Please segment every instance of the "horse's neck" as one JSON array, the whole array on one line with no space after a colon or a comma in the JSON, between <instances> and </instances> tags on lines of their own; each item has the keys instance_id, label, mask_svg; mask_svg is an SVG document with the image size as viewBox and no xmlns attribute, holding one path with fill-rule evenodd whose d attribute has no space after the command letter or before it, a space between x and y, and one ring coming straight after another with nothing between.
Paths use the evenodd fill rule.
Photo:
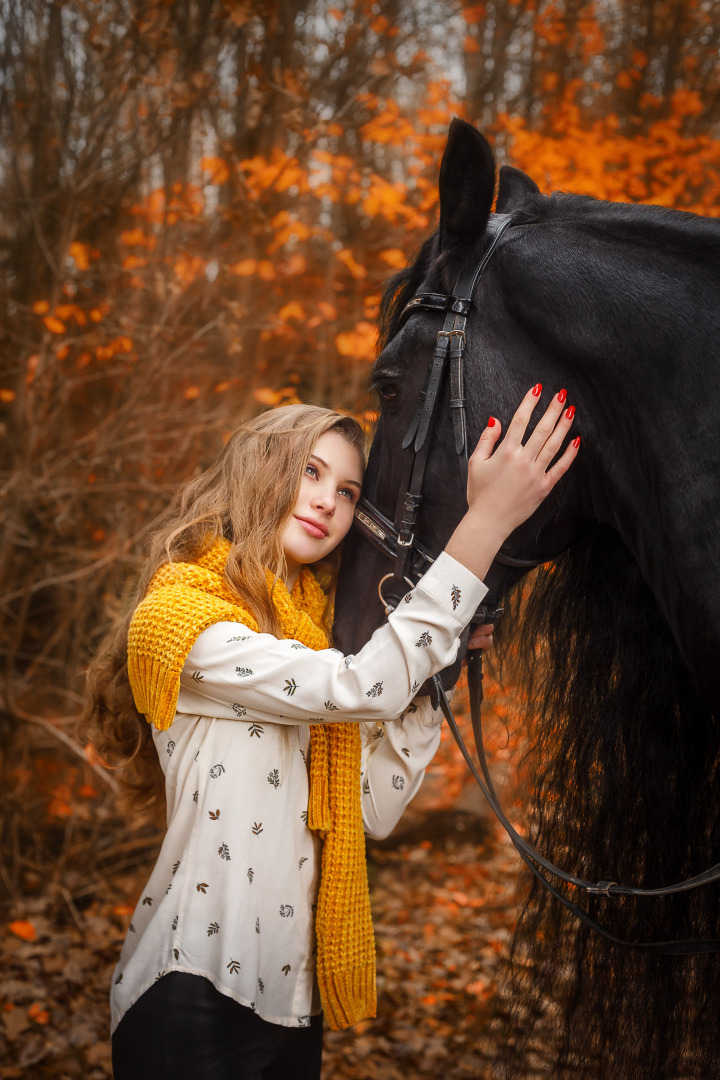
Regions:
<instances>
[{"instance_id":1,"label":"horse's neck","mask_svg":"<svg viewBox=\"0 0 720 1080\"><path fill-rule=\"evenodd\" d=\"M573 236L563 252L549 252L539 229L527 244L519 245L505 283L513 323L519 322L550 377L543 381L567 385L570 400L576 405L585 461L573 483L581 512L613 526L619 532L652 589L698 682L703 684L720 648L720 565L717 559L717 535L720 522L720 471L717 467L720 419L719 365L720 317L716 304L717 272L708 262L693 262L692 249L684 260L659 250L625 247L616 239L603 243L585 235Z\"/></svg>"}]
</instances>

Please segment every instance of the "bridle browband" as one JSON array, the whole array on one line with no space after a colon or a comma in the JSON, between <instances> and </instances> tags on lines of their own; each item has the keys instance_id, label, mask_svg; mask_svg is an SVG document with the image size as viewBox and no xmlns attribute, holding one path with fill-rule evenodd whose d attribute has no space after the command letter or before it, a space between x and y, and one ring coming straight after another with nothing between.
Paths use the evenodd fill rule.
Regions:
<instances>
[{"instance_id":1,"label":"bridle browband","mask_svg":"<svg viewBox=\"0 0 720 1080\"><path fill-rule=\"evenodd\" d=\"M416 311L445 313L444 325L438 333L426 383L419 396L417 409L401 447L409 451L401 482L393 522L363 496L356 506L354 523L359 532L393 562L393 571L382 578L377 589L387 615L395 608L407 586L414 586L436 557L415 539L415 526L422 499L422 488L432 435L446 372L449 368L449 402L455 449L465 485L467 481L468 457L464 364L466 340L465 327L476 287L512 222L509 215L491 214L478 263L460 274L451 294L428 292L415 295L404 307L399 317L396 333ZM720 879L720 863L683 882L662 888L644 889L620 885L613 881L591 882L567 873L544 857L515 830L503 811L487 765L481 725L482 681L482 654L478 651L468 652L468 680L473 732L482 777L477 769L456 722L439 675L430 680L430 696L434 708L440 707L465 761L485 797L518 852L538 880L575 916L613 943L660 954L676 955L720 952L720 939L632 942L616 937L570 900L546 877L546 873L594 896L662 896L688 891ZM547 559L519 559L499 551L494 562L521 569L532 569ZM497 622L505 609L482 604L473 615L472 624ZM389 581L394 594L386 598L383 594L383 585Z\"/></svg>"}]
</instances>

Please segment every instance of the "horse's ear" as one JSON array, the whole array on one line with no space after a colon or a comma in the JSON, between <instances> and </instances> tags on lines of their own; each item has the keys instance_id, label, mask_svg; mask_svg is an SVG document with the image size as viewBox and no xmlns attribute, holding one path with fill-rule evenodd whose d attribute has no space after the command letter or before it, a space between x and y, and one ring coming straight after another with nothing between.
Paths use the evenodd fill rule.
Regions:
<instances>
[{"instance_id":1,"label":"horse's ear","mask_svg":"<svg viewBox=\"0 0 720 1080\"><path fill-rule=\"evenodd\" d=\"M489 218L495 191L496 168L493 152L487 141L474 127L456 118L451 123L446 147L441 164L439 184L440 206L440 247L443 251L458 244L466 244L474 241L484 234Z\"/></svg>"},{"instance_id":2,"label":"horse's ear","mask_svg":"<svg viewBox=\"0 0 720 1080\"><path fill-rule=\"evenodd\" d=\"M525 173L511 166L501 166L499 173L499 185L496 209L498 213L505 213L526 199L528 195L535 195L540 194L540 189L532 179Z\"/></svg>"}]
</instances>

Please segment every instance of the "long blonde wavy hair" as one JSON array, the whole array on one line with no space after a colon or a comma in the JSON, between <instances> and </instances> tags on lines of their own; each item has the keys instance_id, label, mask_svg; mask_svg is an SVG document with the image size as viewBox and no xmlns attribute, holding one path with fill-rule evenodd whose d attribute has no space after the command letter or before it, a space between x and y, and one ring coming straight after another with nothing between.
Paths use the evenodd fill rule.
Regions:
<instances>
[{"instance_id":1,"label":"long blonde wavy hair","mask_svg":"<svg viewBox=\"0 0 720 1080\"><path fill-rule=\"evenodd\" d=\"M127 673L127 632L132 614L154 573L166 562L196 560L218 539L225 538L231 545L225 571L226 582L253 612L262 630L281 638L282 632L266 583L266 567L278 578L286 577L287 567L282 545L282 532L294 508L306 464L320 436L330 430L337 431L364 457L364 435L361 426L351 417L318 406L292 405L267 412L241 425L231 436L217 462L181 490L169 519L153 538L131 607L118 627L110 632L86 672L86 702L76 733L84 746L90 743L97 758L109 768L116 769L122 803L160 815L165 805L163 779L148 722L135 708ZM313 569L325 576L331 599L341 550L337 549Z\"/></svg>"}]
</instances>

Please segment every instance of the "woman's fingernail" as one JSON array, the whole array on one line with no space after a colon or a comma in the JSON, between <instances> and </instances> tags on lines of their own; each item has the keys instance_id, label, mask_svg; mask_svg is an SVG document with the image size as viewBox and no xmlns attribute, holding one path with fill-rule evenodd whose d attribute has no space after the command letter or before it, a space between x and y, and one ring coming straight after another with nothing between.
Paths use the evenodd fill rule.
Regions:
<instances>
[{"instance_id":1,"label":"woman's fingernail","mask_svg":"<svg viewBox=\"0 0 720 1080\"><path fill-rule=\"evenodd\" d=\"M490 416L487 423L487 427L491 428L495 426L496 421L494 417Z\"/></svg>"},{"instance_id":2,"label":"woman's fingernail","mask_svg":"<svg viewBox=\"0 0 720 1080\"><path fill-rule=\"evenodd\" d=\"M570 406L566 411L565 415L568 420L572 420L574 416L575 412L575 406Z\"/></svg>"},{"instance_id":3,"label":"woman's fingernail","mask_svg":"<svg viewBox=\"0 0 720 1080\"><path fill-rule=\"evenodd\" d=\"M581 440L580 436L578 436L573 440L573 445L575 448L579 447Z\"/></svg>"},{"instance_id":4,"label":"woman's fingernail","mask_svg":"<svg viewBox=\"0 0 720 1080\"><path fill-rule=\"evenodd\" d=\"M567 397L567 393L566 389L561 389L557 395L559 403L563 404Z\"/></svg>"},{"instance_id":5,"label":"woman's fingernail","mask_svg":"<svg viewBox=\"0 0 720 1080\"><path fill-rule=\"evenodd\" d=\"M534 397L539 397L542 391L542 385L538 382L532 390L532 393Z\"/></svg>"}]
</instances>

